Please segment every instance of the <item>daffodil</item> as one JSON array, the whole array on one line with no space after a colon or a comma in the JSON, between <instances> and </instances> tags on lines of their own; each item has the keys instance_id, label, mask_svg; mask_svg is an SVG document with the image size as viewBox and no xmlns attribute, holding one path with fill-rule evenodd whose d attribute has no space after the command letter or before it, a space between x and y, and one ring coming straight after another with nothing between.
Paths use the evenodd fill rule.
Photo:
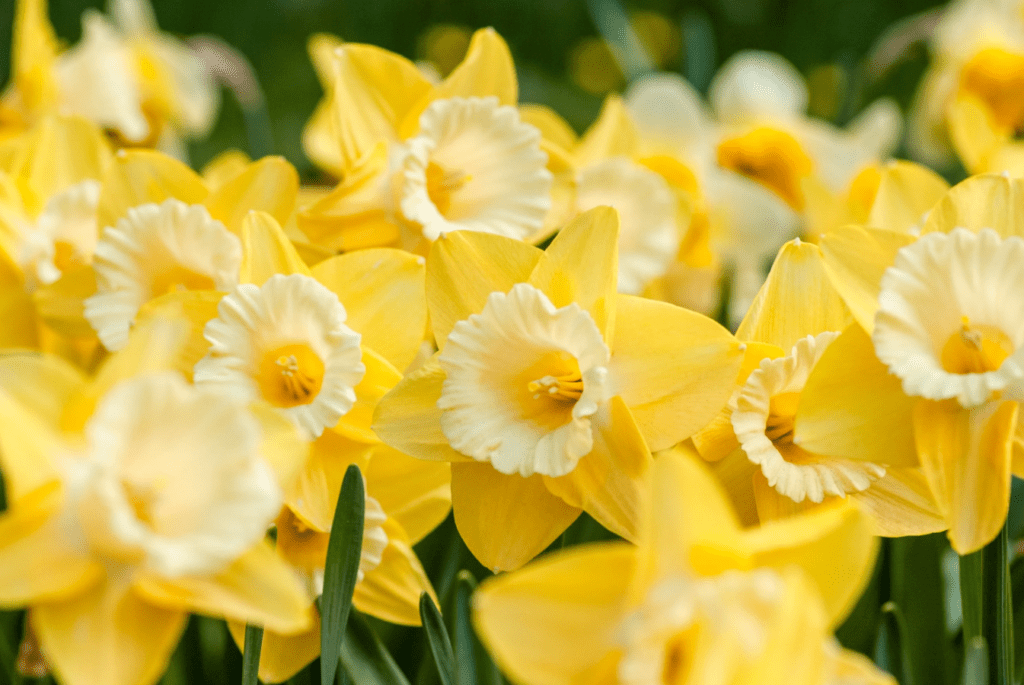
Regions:
<instances>
[{"instance_id":1,"label":"daffodil","mask_svg":"<svg viewBox=\"0 0 1024 685\"><path fill-rule=\"evenodd\" d=\"M159 31L147 0L112 0L108 7L114 22L94 9L83 13L81 42L62 52L48 18L46 0L18 0L14 26L14 76L0 103L0 130L17 131L50 114L77 114L116 134L125 144L148 146L183 155L179 135L198 136L208 132L219 106L219 91L199 56L177 39Z\"/></svg>"},{"instance_id":2,"label":"daffodil","mask_svg":"<svg viewBox=\"0 0 1024 685\"><path fill-rule=\"evenodd\" d=\"M291 480L303 445L291 425L256 406L252 412L230 399L191 386L171 368L188 329L185 322L154 321L135 332L122 352L109 358L92 380L56 357L14 353L0 357L0 441L9 508L0 519L3 578L0 600L7 607L28 607L29 622L51 667L64 683L155 683L164 669L191 611L268 626L285 633L304 630L310 623L307 593L263 536L281 507L283 485Z\"/></svg>"},{"instance_id":3,"label":"daffodil","mask_svg":"<svg viewBox=\"0 0 1024 685\"><path fill-rule=\"evenodd\" d=\"M316 37L310 47L320 74L332 70L327 95L308 126L304 139L310 156L343 180L332 193L300 214L298 225L312 243L331 249L400 245L410 249L447 231L472 230L524 239L540 232L551 204L551 178L538 129L522 120L516 107L517 89L515 70L506 44L491 28L476 32L465 59L444 82L434 86L410 61L374 46L340 43L327 37ZM333 125L333 135L323 129Z\"/></svg>"},{"instance_id":4,"label":"daffodil","mask_svg":"<svg viewBox=\"0 0 1024 685\"><path fill-rule=\"evenodd\" d=\"M760 683L893 683L892 678L876 670L864 657L841 649L830 633L870 574L875 550L867 517L845 502L812 513L743 532L716 480L686 451L661 454L653 464L652 492L638 548L621 542L587 545L558 552L518 571L486 580L474 597L473 618L479 634L503 670L517 682L532 685L555 685L588 682L626 685Z\"/></svg>"},{"instance_id":5,"label":"daffodil","mask_svg":"<svg viewBox=\"0 0 1024 685\"><path fill-rule=\"evenodd\" d=\"M725 402L742 357L739 343L722 327L703 316L664 303L616 294L617 222L613 210L599 208L586 213L562 230L546 251L504 237L470 232L451 233L435 242L427 261L427 298L438 355L404 378L378 405L373 428L386 444L408 454L428 460L451 462L453 507L456 525L472 553L490 569L516 569L543 550L584 510L605 526L628 539L636 539L643 482L652 451L670 447L705 425Z\"/></svg>"},{"instance_id":6,"label":"daffodil","mask_svg":"<svg viewBox=\"0 0 1024 685\"><path fill-rule=\"evenodd\" d=\"M1023 249L1017 205L1022 183L1002 176L977 176L955 187L931 210L919 240L885 243L864 232L869 241L858 250L829 252L834 281L859 322L842 333L811 374L805 393L813 398L797 408L794 440L811 451L849 459L886 461L894 466L920 464L947 525L953 548L962 555L977 550L995 537L1006 519L1011 474L1019 465L1014 457L1020 379L1024 374L1019 357L1022 341L1017 293L1022 277L1020 257Z\"/></svg>"},{"instance_id":7,"label":"daffodil","mask_svg":"<svg viewBox=\"0 0 1024 685\"><path fill-rule=\"evenodd\" d=\"M748 344L745 363L732 399L718 419L693 439L702 457L715 463L715 471L723 478L746 524L787 516L838 498L852 497L874 516L876 533L889 536L917 535L946 529L921 469L902 465L888 466L872 461L845 459L809 451L794 434L794 417L811 401L804 392L808 379L824 355L840 353L830 347L854 319L826 274L820 248L807 242L793 241L783 246L765 283L736 334ZM887 459L882 450L877 457Z\"/></svg>"}]
</instances>

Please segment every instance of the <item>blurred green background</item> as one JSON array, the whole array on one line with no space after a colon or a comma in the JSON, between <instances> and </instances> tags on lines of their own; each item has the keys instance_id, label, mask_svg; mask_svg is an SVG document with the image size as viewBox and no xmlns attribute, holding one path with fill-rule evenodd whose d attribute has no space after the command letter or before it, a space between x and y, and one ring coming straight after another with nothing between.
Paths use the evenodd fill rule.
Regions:
<instances>
[{"instance_id":1,"label":"blurred green background","mask_svg":"<svg viewBox=\"0 0 1024 685\"><path fill-rule=\"evenodd\" d=\"M336 0L156 0L154 7L160 27L181 37L212 33L243 53L252 65L266 95L270 126L273 152L287 156L308 180L317 174L301 151L300 132L322 93L306 53L306 39L315 32L329 32L349 41L374 43L417 60L433 56L442 73L458 58L470 29L493 25L509 42L519 70L521 101L548 103L580 130L594 120L604 92L621 89L626 83L600 35L616 40L626 16L655 62L664 69L680 71L704 92L716 68L735 51L748 48L777 51L792 61L811 80L811 112L842 124L874 97L890 94L906 107L927 60L925 37L937 4L930 0L657 0L387 0L341 2ZM229 146L249 150L245 119L237 102L227 93L219 120L210 138L191 145L192 161L198 166ZM50 0L50 14L58 35L69 43L78 40L83 9L102 6L102 0ZM7 79L14 0L0 0L0 74Z\"/></svg>"}]
</instances>

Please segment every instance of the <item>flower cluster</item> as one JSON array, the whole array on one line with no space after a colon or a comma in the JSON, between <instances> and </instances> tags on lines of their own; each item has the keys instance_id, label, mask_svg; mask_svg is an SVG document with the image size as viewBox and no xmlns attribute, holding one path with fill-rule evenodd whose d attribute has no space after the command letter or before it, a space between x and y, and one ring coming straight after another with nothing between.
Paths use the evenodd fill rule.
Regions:
<instances>
[{"instance_id":1,"label":"flower cluster","mask_svg":"<svg viewBox=\"0 0 1024 685\"><path fill-rule=\"evenodd\" d=\"M332 572L328 551L344 475L353 464L364 474L362 541L352 602L358 611L392 623L419 626L422 596L440 600L414 547L451 515L461 542L490 575L473 597L472 625L504 673L524 685L883 684L894 680L833 637L870 580L882 538L947 532L954 551L969 555L993 541L1006 523L1012 474L1024 474L1018 413L1024 389L1024 181L1014 176L1023 119L1024 17L976 0L953 7L936 34L936 67L926 80L910 137L921 148L941 128L974 175L953 188L926 166L889 158L901 134L896 105L879 100L842 130L807 115L808 90L796 68L774 54L747 51L731 58L712 81L707 102L679 76L656 73L607 98L597 119L581 136L545 105L521 104L511 51L495 30L476 31L464 59L444 79L389 51L320 34L309 45L326 93L304 131L304 148L332 183L306 187L287 160L227 151L198 172L180 159L182 138L206 131L217 109L216 87L197 52L159 30L144 2L116 0L110 14L86 13L81 43L60 49L41 0L18 0L12 79L0 105L0 463L7 509L0 515L0 607L28 611L23 649L39 649L45 667L67 685L149 685L160 679L192 613L223 619L240 646L248 625L263 627L258 676L269 683L288 680L321 655L320 597ZM550 551L581 516L598 522L613 540Z\"/></svg>"}]
</instances>

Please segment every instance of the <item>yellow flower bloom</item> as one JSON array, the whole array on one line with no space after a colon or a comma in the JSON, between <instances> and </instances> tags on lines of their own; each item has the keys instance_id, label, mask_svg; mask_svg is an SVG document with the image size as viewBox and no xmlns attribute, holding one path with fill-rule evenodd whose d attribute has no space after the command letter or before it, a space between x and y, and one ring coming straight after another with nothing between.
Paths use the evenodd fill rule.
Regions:
<instances>
[{"instance_id":1,"label":"yellow flower bloom","mask_svg":"<svg viewBox=\"0 0 1024 685\"><path fill-rule=\"evenodd\" d=\"M474 624L498 663L514 680L531 685L555 685L585 682L616 683L774 683L893 683L862 657L842 650L828 632L845 614L871 571L875 548L866 517L846 504L743 532L718 485L690 454L670 451L654 461L651 498L638 548L619 542L583 546L556 553L518 571L484 581L474 598Z\"/></svg>"},{"instance_id":2,"label":"yellow flower bloom","mask_svg":"<svg viewBox=\"0 0 1024 685\"><path fill-rule=\"evenodd\" d=\"M1023 185L1002 176L978 176L953 188L931 211L918 241L903 245L872 240L859 251L830 253L836 285L860 322L835 340L843 353L824 358L808 380L807 393L815 399L797 409L795 440L810 450L853 459L877 459L882 454L892 465L920 465L946 522L953 548L962 555L977 550L995 537L1006 518L1011 474L1017 467L1013 454L1020 386L1020 313L1013 305L1020 282L1021 224L1016 207Z\"/></svg>"},{"instance_id":3,"label":"yellow flower bloom","mask_svg":"<svg viewBox=\"0 0 1024 685\"><path fill-rule=\"evenodd\" d=\"M308 595L263 537L281 504L280 479L286 479L302 447L288 424L258 409L251 413L232 401L192 387L170 369L186 329L163 321L137 330L126 348L110 358L91 381L57 358L12 354L0 359L2 383L0 437L9 508L1 518L2 603L8 607L29 606L29 619L50 664L64 683L154 683L163 671L191 611L267 625L283 632L301 631L309 624Z\"/></svg>"},{"instance_id":4,"label":"yellow flower bloom","mask_svg":"<svg viewBox=\"0 0 1024 685\"><path fill-rule=\"evenodd\" d=\"M541 551L584 510L611 530L630 539L636 539L642 483L650 461L649 451L670 447L702 427L726 400L742 356L738 342L721 327L705 317L666 304L615 293L617 225L612 210L595 208L563 229L545 252L503 237L466 232L451 233L434 244L427 262L427 298L438 355L402 380L378 405L373 428L388 445L418 458L451 462L454 519L470 550L490 569L516 569Z\"/></svg>"}]
</instances>

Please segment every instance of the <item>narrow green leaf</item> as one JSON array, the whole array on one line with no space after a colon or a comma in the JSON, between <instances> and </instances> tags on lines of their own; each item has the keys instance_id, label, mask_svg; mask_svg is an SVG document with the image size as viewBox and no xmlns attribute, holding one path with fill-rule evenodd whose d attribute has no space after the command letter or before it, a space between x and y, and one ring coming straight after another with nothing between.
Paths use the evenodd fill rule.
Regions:
<instances>
[{"instance_id":1,"label":"narrow green leaf","mask_svg":"<svg viewBox=\"0 0 1024 685\"><path fill-rule=\"evenodd\" d=\"M457 685L476 685L477 681L476 672L476 663L470 615L470 603L472 594L476 587L476 581L468 571L461 571L458 576L456 591L455 639L454 646Z\"/></svg>"},{"instance_id":2,"label":"narrow green leaf","mask_svg":"<svg viewBox=\"0 0 1024 685\"><path fill-rule=\"evenodd\" d=\"M947 652L952 648L945 631L946 622L945 612L946 589L942 572L942 557L949 546L943 533L902 538L890 540L890 597L900 609L900 618L904 629L901 635L903 649L908 658L903 666L911 671L908 675L916 684L954 685L956 674L952 664L947 665ZM908 681L900 679L906 685Z\"/></svg>"},{"instance_id":3,"label":"narrow green leaf","mask_svg":"<svg viewBox=\"0 0 1024 685\"><path fill-rule=\"evenodd\" d=\"M360 562L365 512L365 493L362 475L357 465L350 465L344 477L332 524L327 551L323 592L319 604L321 615L321 680L324 685L332 685L337 671L338 661L348 620Z\"/></svg>"},{"instance_id":4,"label":"narrow green leaf","mask_svg":"<svg viewBox=\"0 0 1024 685\"><path fill-rule=\"evenodd\" d=\"M1014 623L1015 627L1024 626L1024 557L1018 557L1011 567L1010 577L1012 598L1014 598ZM1015 677L1018 683L1024 682L1024 630L1016 629L1014 633Z\"/></svg>"},{"instance_id":5,"label":"narrow green leaf","mask_svg":"<svg viewBox=\"0 0 1024 685\"><path fill-rule=\"evenodd\" d=\"M982 551L960 557L960 581L964 644L965 650L969 648L969 643L973 638L982 636L983 626L983 590Z\"/></svg>"},{"instance_id":6,"label":"narrow green leaf","mask_svg":"<svg viewBox=\"0 0 1024 685\"><path fill-rule=\"evenodd\" d=\"M243 651L243 662L242 685L255 685L258 681L258 671L262 646L263 628L251 625L247 625L245 631Z\"/></svg>"},{"instance_id":7,"label":"narrow green leaf","mask_svg":"<svg viewBox=\"0 0 1024 685\"><path fill-rule=\"evenodd\" d=\"M362 615L354 610L349 620L341 650L340 661L344 672L358 685L409 685L408 681L376 634Z\"/></svg>"},{"instance_id":8,"label":"narrow green leaf","mask_svg":"<svg viewBox=\"0 0 1024 685\"><path fill-rule=\"evenodd\" d=\"M964 685L989 685L989 656L986 642L983 637L977 636L965 641L965 657L963 679Z\"/></svg>"},{"instance_id":9,"label":"narrow green leaf","mask_svg":"<svg viewBox=\"0 0 1024 685\"><path fill-rule=\"evenodd\" d=\"M882 668L895 676L901 685L914 685L912 662L908 648L908 632L903 613L895 603L891 601L882 606L875 652L875 662Z\"/></svg>"},{"instance_id":10,"label":"narrow green leaf","mask_svg":"<svg viewBox=\"0 0 1024 685\"><path fill-rule=\"evenodd\" d=\"M425 592L420 595L420 616L441 681L442 685L454 685L455 681L454 664L454 654L447 629L444 624L440 613L428 594Z\"/></svg>"},{"instance_id":11,"label":"narrow green leaf","mask_svg":"<svg viewBox=\"0 0 1024 685\"><path fill-rule=\"evenodd\" d=\"M1012 601L1008 560L1008 534L1005 523L1000 534L981 550L960 558L961 592L964 620L964 640L965 650L969 649L973 638L980 636L985 638L988 660L987 676L994 685L1013 685L1013 662L1014 658Z\"/></svg>"}]
</instances>

